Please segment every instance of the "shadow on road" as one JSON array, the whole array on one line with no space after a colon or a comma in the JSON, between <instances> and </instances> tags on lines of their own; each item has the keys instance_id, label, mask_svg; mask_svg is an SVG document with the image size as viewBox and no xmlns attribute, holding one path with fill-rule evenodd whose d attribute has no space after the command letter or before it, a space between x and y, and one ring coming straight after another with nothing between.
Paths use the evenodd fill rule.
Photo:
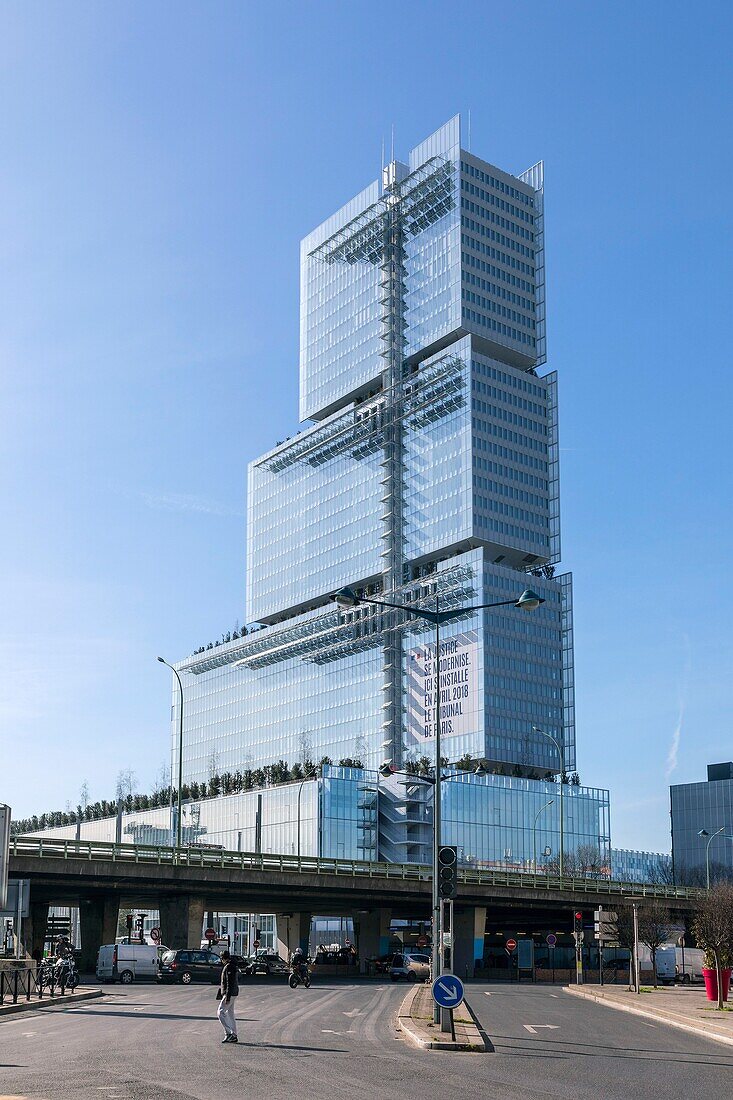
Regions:
<instances>
[{"instance_id":1,"label":"shadow on road","mask_svg":"<svg viewBox=\"0 0 733 1100\"><path fill-rule=\"evenodd\" d=\"M565 1040L537 1039L491 1034L495 1044L502 1040L510 1044L516 1044L518 1048L514 1050L497 1047L497 1052L527 1057L532 1049L542 1045L542 1049L533 1051L536 1056L545 1058L588 1057L651 1061L658 1060L733 1068L733 1058L725 1058L721 1055L702 1056L699 1052L667 1051L654 1048L642 1048L603 1046L599 1044L586 1044Z\"/></svg>"}]
</instances>

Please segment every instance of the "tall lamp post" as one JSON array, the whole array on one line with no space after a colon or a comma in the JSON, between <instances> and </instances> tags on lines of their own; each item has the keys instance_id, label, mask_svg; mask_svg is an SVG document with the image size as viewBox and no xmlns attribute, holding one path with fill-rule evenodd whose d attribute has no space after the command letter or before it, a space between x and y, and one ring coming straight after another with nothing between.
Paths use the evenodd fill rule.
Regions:
<instances>
[{"instance_id":1,"label":"tall lamp post","mask_svg":"<svg viewBox=\"0 0 733 1100\"><path fill-rule=\"evenodd\" d=\"M563 750L555 737L539 727L532 725L533 731L542 735L549 739L554 745L558 753L560 769L560 785L559 806L560 828L559 863L559 875L562 880L563 874L564 852L564 803L563 799L564 791L564 786L563 777L565 773L565 767Z\"/></svg>"},{"instance_id":2,"label":"tall lamp post","mask_svg":"<svg viewBox=\"0 0 733 1100\"><path fill-rule=\"evenodd\" d=\"M333 594L332 598L342 610L350 610L364 603L399 610L414 618L421 618L435 627L435 788L433 814L434 828L433 841L432 892L433 927L432 966L433 979L443 974L442 964L440 914L441 900L439 893L439 869L438 856L441 843L441 738L440 673L440 626L457 616L479 610L507 606L513 606L522 610L533 611L545 600L529 589L525 589L518 598L490 603L446 610L440 610L439 595L435 597L435 611L367 597L360 597L350 588L344 588ZM439 1010L436 1005L436 1020L439 1020Z\"/></svg>"},{"instance_id":3,"label":"tall lamp post","mask_svg":"<svg viewBox=\"0 0 733 1100\"><path fill-rule=\"evenodd\" d=\"M299 785L297 800L297 857L300 862L301 856L301 797L304 784L316 777L316 771L310 771L303 779Z\"/></svg>"},{"instance_id":4,"label":"tall lamp post","mask_svg":"<svg viewBox=\"0 0 733 1100\"><path fill-rule=\"evenodd\" d=\"M550 799L538 810L534 818L533 833L533 866L534 874L537 875L537 825L540 815L554 803L554 799Z\"/></svg>"},{"instance_id":5,"label":"tall lamp post","mask_svg":"<svg viewBox=\"0 0 733 1100\"><path fill-rule=\"evenodd\" d=\"M162 657L158 655L157 660L171 670L174 674L178 683L180 698L178 733L178 786L177 809L176 848L176 857L180 860L180 854L182 834L182 763L183 741L184 701L184 696L182 682L178 671Z\"/></svg>"},{"instance_id":6,"label":"tall lamp post","mask_svg":"<svg viewBox=\"0 0 733 1100\"><path fill-rule=\"evenodd\" d=\"M724 832L726 827L724 826L711 834L705 828L701 829L697 834L702 838L707 838L706 851L706 887L709 892L710 888L710 869L709 856L711 841L717 836ZM726 836L726 839L733 840L733 836Z\"/></svg>"}]
</instances>

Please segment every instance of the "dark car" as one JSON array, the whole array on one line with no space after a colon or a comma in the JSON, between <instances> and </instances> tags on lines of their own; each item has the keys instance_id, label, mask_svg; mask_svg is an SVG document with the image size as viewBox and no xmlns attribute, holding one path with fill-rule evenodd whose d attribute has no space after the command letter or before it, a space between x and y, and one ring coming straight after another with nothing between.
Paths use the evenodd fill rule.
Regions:
<instances>
[{"instance_id":1,"label":"dark car","mask_svg":"<svg viewBox=\"0 0 733 1100\"><path fill-rule=\"evenodd\" d=\"M209 950L203 949L182 949L180 950L169 950L164 953L160 961L159 980L163 982L180 982L184 984L189 984L194 981L202 981L218 984L221 977L221 961L219 955Z\"/></svg>"},{"instance_id":2,"label":"dark car","mask_svg":"<svg viewBox=\"0 0 733 1100\"><path fill-rule=\"evenodd\" d=\"M288 972L288 965L280 956L273 952L262 951L242 959L239 964L239 970L246 975L268 974L284 974Z\"/></svg>"}]
</instances>

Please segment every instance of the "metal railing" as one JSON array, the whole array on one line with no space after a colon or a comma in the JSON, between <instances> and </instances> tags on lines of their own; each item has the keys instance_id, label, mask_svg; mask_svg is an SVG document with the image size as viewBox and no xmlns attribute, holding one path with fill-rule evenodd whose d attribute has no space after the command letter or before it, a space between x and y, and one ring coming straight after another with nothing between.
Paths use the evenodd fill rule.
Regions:
<instances>
[{"instance_id":1,"label":"metal railing","mask_svg":"<svg viewBox=\"0 0 733 1100\"><path fill-rule=\"evenodd\" d=\"M0 969L0 1005L6 1004L6 998L10 998L10 1003L17 1004L19 1000L30 1001L32 994L37 994L38 999L43 998L43 986L38 981L38 966L18 968L11 970Z\"/></svg>"},{"instance_id":2,"label":"metal railing","mask_svg":"<svg viewBox=\"0 0 733 1100\"><path fill-rule=\"evenodd\" d=\"M284 872L293 871L304 874L328 874L375 879L394 879L430 882L432 872L429 866L411 863L402 864L360 860L265 853L239 852L192 846L179 849L156 845L115 843L87 840L18 836L10 840L10 857L27 857L94 860L124 864L145 864ZM666 899L695 899L705 892L700 889L668 885L618 881L602 878L577 877L509 870L464 868L459 871L459 881L468 885L519 887L542 892L565 890L576 894L651 897Z\"/></svg>"}]
</instances>

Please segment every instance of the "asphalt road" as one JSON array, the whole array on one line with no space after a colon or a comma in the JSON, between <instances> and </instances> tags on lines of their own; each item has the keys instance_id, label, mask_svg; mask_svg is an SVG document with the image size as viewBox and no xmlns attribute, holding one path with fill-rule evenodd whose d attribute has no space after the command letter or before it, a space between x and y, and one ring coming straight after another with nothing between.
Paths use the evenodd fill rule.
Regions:
<instances>
[{"instance_id":1,"label":"asphalt road","mask_svg":"<svg viewBox=\"0 0 733 1100\"><path fill-rule=\"evenodd\" d=\"M308 990L263 982L243 986L237 1005L240 1045L223 1047L212 986L106 987L103 1000L0 1020L0 1100L8 1097L41 1100L294 1100L351 1100L355 1097L436 1100L573 1098L614 1100L639 1095L717 1100L733 1083L733 1049L563 994L560 988L470 984L470 1001L495 1045L495 1054L479 1055L419 1051L398 1037L393 1019L406 987L389 983L347 984L320 980Z\"/></svg>"}]
</instances>

